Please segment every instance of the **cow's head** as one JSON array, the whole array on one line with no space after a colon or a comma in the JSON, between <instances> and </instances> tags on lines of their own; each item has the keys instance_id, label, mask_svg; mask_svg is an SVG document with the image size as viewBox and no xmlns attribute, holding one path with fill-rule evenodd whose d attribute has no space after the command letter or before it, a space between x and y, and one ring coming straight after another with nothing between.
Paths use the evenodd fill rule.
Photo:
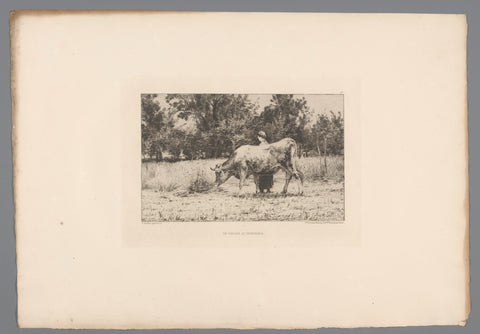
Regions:
<instances>
[{"instance_id":1,"label":"cow's head","mask_svg":"<svg viewBox=\"0 0 480 334\"><path fill-rule=\"evenodd\" d=\"M225 182L228 179L230 175L224 170L222 168L221 164L218 164L214 167L216 168L210 168L211 170L215 172L215 177L216 175L215 182L216 182L217 186L219 186Z\"/></svg>"}]
</instances>

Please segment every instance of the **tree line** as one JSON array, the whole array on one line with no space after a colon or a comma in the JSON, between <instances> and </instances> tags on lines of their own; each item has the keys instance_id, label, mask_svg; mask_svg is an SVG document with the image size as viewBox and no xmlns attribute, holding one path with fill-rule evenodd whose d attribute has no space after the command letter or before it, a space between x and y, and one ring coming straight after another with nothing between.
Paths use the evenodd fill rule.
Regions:
<instances>
[{"instance_id":1,"label":"tree line","mask_svg":"<svg viewBox=\"0 0 480 334\"><path fill-rule=\"evenodd\" d=\"M263 110L245 94L166 94L164 107L158 100L158 94L141 94L141 106L142 156L144 160L173 161L184 159L197 159L227 157L238 147L245 144L258 145L257 132L264 131L269 142L274 142L286 137L293 138L297 143L300 155L342 155L344 147L344 119L340 112L334 113L314 115L305 98L296 98L290 94L273 94L269 103Z\"/></svg>"}]
</instances>

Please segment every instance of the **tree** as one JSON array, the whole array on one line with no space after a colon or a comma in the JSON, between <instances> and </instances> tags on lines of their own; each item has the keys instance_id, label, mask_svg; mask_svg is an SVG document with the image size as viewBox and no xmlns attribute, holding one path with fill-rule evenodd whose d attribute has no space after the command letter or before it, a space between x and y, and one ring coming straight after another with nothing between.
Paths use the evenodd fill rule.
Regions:
<instances>
[{"instance_id":1,"label":"tree","mask_svg":"<svg viewBox=\"0 0 480 334\"><path fill-rule=\"evenodd\" d=\"M141 94L141 112L142 122L141 126L142 134L142 155L144 156L155 157L157 161L162 158L162 153L160 140L158 133L163 126L164 114L160 107L159 103L156 100L158 94Z\"/></svg>"},{"instance_id":2,"label":"tree","mask_svg":"<svg viewBox=\"0 0 480 334\"><path fill-rule=\"evenodd\" d=\"M323 155L324 159L324 168L327 169L327 155L337 154L343 154L344 144L344 127L343 118L340 112L336 114L331 111L329 115L323 114L319 115L317 121L310 130L310 145L319 155Z\"/></svg>"},{"instance_id":3,"label":"tree","mask_svg":"<svg viewBox=\"0 0 480 334\"><path fill-rule=\"evenodd\" d=\"M226 117L220 121L217 129L219 136L226 139L231 145L228 151L233 152L238 147L249 142L248 137L249 125L258 106L250 102L247 95L238 95L233 97L230 104L226 109Z\"/></svg>"},{"instance_id":4,"label":"tree","mask_svg":"<svg viewBox=\"0 0 480 334\"><path fill-rule=\"evenodd\" d=\"M223 94L168 94L166 100L175 112L178 117L186 120L193 119L195 122L197 131L200 132L204 146L204 150L207 157L219 157L226 153L230 153L235 149L237 145L245 140L246 127L249 121L253 116L256 105L250 102L247 95ZM187 152L193 149L186 148Z\"/></svg>"},{"instance_id":5,"label":"tree","mask_svg":"<svg viewBox=\"0 0 480 334\"><path fill-rule=\"evenodd\" d=\"M256 120L255 131L264 130L271 141L277 141L286 137L292 138L296 140L300 152L303 145L306 141L308 137L308 132L306 128L307 122L307 116L311 112L304 97L295 99L292 94L277 94L272 95L271 104L265 107L264 110Z\"/></svg>"},{"instance_id":6,"label":"tree","mask_svg":"<svg viewBox=\"0 0 480 334\"><path fill-rule=\"evenodd\" d=\"M270 103L258 114L258 104L251 102L247 94L168 94L165 98L167 105L162 107L157 94L141 94L142 118L142 153L144 158L163 160L164 154L168 152L173 161L183 157L190 159L215 158L227 156L240 146L246 144L258 144L257 133L261 130L267 133L268 141L273 142L290 136L297 142L299 155L305 149L315 151L320 155L343 154L343 116L332 112L328 115L320 115L313 126L309 126L310 109L305 98L296 98L292 95L278 94L272 95Z\"/></svg>"},{"instance_id":7,"label":"tree","mask_svg":"<svg viewBox=\"0 0 480 334\"><path fill-rule=\"evenodd\" d=\"M343 117L340 112L336 114L330 111L330 137L328 151L331 154L336 155L340 155L344 153L344 121Z\"/></svg>"},{"instance_id":8,"label":"tree","mask_svg":"<svg viewBox=\"0 0 480 334\"><path fill-rule=\"evenodd\" d=\"M178 137L181 135L175 132L174 125L175 123L174 116L165 109L167 108L161 108L157 98L157 94L142 94L141 97L142 123L142 155L145 157L153 158L157 161L163 160L163 152L166 150L172 150L176 153L176 149L172 147L173 142L170 137L174 136Z\"/></svg>"}]
</instances>

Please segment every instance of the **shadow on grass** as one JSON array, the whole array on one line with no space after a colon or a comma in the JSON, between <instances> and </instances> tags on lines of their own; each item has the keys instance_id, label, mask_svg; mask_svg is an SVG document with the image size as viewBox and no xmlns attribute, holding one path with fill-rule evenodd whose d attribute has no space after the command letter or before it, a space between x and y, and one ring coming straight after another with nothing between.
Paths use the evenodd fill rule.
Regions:
<instances>
[{"instance_id":1,"label":"shadow on grass","mask_svg":"<svg viewBox=\"0 0 480 334\"><path fill-rule=\"evenodd\" d=\"M285 193L287 194L279 193L239 193L235 194L232 194L232 197L239 198L249 199L254 198L260 198L258 199L264 198L268 199L272 198L276 198L297 197L303 197L304 195L305 194L295 193Z\"/></svg>"}]
</instances>

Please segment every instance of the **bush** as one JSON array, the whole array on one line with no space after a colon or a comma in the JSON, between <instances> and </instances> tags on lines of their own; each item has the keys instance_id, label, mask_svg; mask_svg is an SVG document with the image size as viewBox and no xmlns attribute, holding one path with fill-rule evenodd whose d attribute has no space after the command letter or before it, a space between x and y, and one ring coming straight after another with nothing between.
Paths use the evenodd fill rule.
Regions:
<instances>
[{"instance_id":1,"label":"bush","mask_svg":"<svg viewBox=\"0 0 480 334\"><path fill-rule=\"evenodd\" d=\"M190 185L189 183L188 189L190 192L197 193L201 193L206 192L213 188L214 187L214 183L210 182L205 176L204 172L202 171L198 171L195 178L191 180Z\"/></svg>"}]
</instances>

